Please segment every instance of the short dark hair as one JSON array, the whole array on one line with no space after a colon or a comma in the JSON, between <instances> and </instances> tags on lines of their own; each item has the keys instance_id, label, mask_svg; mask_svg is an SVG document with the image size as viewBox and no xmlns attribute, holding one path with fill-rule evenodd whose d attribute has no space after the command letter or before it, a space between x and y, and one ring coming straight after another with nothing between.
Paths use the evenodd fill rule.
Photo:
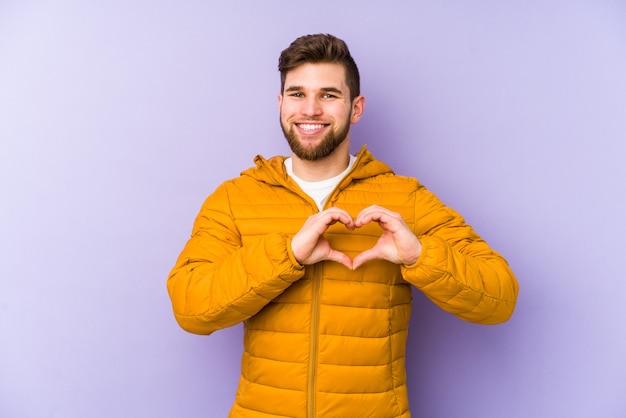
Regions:
<instances>
[{"instance_id":1,"label":"short dark hair","mask_svg":"<svg viewBox=\"0 0 626 418\"><path fill-rule=\"evenodd\" d=\"M293 41L281 54L279 58L278 66L281 76L281 92L284 91L285 80L288 72L300 65L307 63L336 63L341 65L345 68L346 84L349 86L351 102L356 97L360 95L360 78L357 66L349 51L347 44L342 40L330 34L316 34L302 36Z\"/></svg>"}]
</instances>

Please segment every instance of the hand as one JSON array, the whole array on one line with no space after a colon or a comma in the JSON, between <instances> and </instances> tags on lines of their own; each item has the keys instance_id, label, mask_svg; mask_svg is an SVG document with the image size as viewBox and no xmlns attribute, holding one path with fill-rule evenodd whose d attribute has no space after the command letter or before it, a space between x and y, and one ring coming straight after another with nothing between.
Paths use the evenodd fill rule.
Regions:
<instances>
[{"instance_id":1,"label":"hand","mask_svg":"<svg viewBox=\"0 0 626 418\"><path fill-rule=\"evenodd\" d=\"M342 264L351 269L352 269L352 260L345 254L339 251L334 250L323 236L328 227L338 222L343 223L348 230L354 230L355 226L354 221L348 212L339 208L333 207L311 216L310 216L299 231L293 236L291 244L293 253L297 261L303 265L310 265L321 261L328 260L334 261Z\"/></svg>"},{"instance_id":2,"label":"hand","mask_svg":"<svg viewBox=\"0 0 626 418\"><path fill-rule=\"evenodd\" d=\"M375 246L367 250L356 256L352 262L352 269L356 269L366 262L375 259L380 259L389 261L396 264L410 265L415 263L419 257L422 247L420 242L404 221L401 215L379 206L373 205L361 211L357 216L354 226L358 228L373 221L377 222L384 231Z\"/></svg>"}]
</instances>

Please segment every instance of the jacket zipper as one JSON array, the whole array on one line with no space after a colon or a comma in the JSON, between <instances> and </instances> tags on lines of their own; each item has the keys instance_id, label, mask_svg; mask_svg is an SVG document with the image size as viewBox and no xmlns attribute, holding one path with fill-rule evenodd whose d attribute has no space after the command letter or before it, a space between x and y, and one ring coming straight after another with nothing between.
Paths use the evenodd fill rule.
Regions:
<instances>
[{"instance_id":1,"label":"jacket zipper","mask_svg":"<svg viewBox=\"0 0 626 418\"><path fill-rule=\"evenodd\" d=\"M321 265L317 263L314 267L312 298L311 337L309 363L308 390L308 400L307 404L308 408L307 416L310 418L315 418L316 387L317 373L319 325L319 304L321 284Z\"/></svg>"},{"instance_id":2,"label":"jacket zipper","mask_svg":"<svg viewBox=\"0 0 626 418\"><path fill-rule=\"evenodd\" d=\"M320 294L322 277L321 271L322 267L321 262L313 266L314 272L313 276L312 291L311 325L310 338L311 336L309 363L309 370L307 388L307 418L315 418L316 406L316 390L318 357L319 325ZM355 169L358 165L359 161L357 160L347 175L336 185L334 189L329 195L323 209L330 207L330 203L339 191L341 185L344 181ZM306 193L302 193L303 197L312 204L312 205L319 213L319 209L315 203Z\"/></svg>"},{"instance_id":3,"label":"jacket zipper","mask_svg":"<svg viewBox=\"0 0 626 418\"><path fill-rule=\"evenodd\" d=\"M348 173L337 183L335 187L328 196L328 197L324 205L323 210L330 208L340 191L344 190L347 186L352 180L351 175L355 172L357 167L360 165L360 161L362 158L362 156L359 156L352 166ZM348 183L344 184L348 178Z\"/></svg>"}]
</instances>

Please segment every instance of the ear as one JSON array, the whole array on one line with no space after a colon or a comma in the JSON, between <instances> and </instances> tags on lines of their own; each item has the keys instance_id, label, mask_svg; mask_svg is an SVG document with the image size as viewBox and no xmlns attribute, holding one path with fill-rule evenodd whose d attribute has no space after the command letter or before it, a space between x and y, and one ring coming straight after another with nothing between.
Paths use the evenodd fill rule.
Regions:
<instances>
[{"instance_id":1,"label":"ear","mask_svg":"<svg viewBox=\"0 0 626 418\"><path fill-rule=\"evenodd\" d=\"M283 97L282 93L279 93L278 96L278 109L280 113L282 102Z\"/></svg>"},{"instance_id":2,"label":"ear","mask_svg":"<svg viewBox=\"0 0 626 418\"><path fill-rule=\"evenodd\" d=\"M365 97L363 96L357 96L352 103L351 118L350 120L351 124L356 124L360 119L364 111L365 105Z\"/></svg>"}]
</instances>

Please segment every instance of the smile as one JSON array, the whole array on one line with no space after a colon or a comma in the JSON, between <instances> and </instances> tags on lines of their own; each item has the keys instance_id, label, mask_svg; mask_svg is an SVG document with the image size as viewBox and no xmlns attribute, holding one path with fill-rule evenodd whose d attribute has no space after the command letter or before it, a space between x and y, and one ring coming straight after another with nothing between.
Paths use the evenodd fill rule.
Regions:
<instances>
[{"instance_id":1,"label":"smile","mask_svg":"<svg viewBox=\"0 0 626 418\"><path fill-rule=\"evenodd\" d=\"M297 126L301 129L305 131L312 131L319 130L325 127L327 125L323 124L316 124L304 123L302 124L297 124Z\"/></svg>"}]
</instances>

